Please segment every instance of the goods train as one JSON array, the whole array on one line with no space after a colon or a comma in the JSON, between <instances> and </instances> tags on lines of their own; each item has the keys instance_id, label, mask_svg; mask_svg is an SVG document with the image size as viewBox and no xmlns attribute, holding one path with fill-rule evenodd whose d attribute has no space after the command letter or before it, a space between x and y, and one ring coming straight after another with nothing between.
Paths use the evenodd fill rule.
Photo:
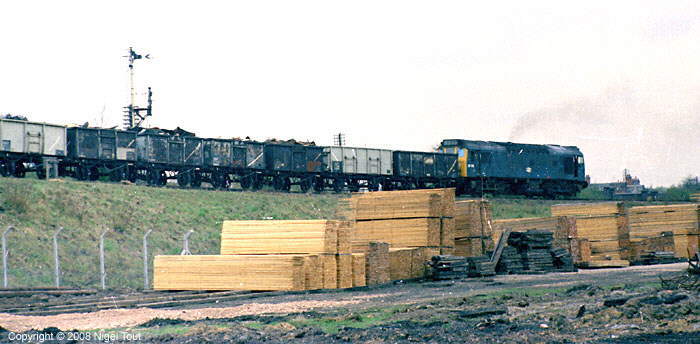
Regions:
<instances>
[{"instance_id":1,"label":"goods train","mask_svg":"<svg viewBox=\"0 0 700 344\"><path fill-rule=\"evenodd\" d=\"M278 191L289 191L294 184L303 192L331 190L336 192L357 191L366 187L369 191L445 187L454 187L462 194L494 193L552 197L572 196L586 186L583 155L576 147L552 145L537 145L461 140L457 139L443 140L437 152L397 151L378 149L279 142L261 142L250 140L202 138L181 129L165 130L156 128L124 130L38 123L16 118L1 118L0 123L0 175L5 176L25 177L26 172L35 172L39 178L46 178L50 166L56 175L91 181L105 177L113 181L144 181L151 186L163 186L173 179L179 186L198 188L204 181L216 189L228 189L232 183L238 183L243 190L259 190L267 185Z\"/></svg>"}]
</instances>

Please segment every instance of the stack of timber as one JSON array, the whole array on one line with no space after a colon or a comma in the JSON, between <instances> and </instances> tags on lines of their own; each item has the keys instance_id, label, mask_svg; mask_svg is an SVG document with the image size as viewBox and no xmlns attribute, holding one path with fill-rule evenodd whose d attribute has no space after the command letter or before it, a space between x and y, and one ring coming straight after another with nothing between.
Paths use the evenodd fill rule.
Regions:
<instances>
[{"instance_id":1,"label":"stack of timber","mask_svg":"<svg viewBox=\"0 0 700 344\"><path fill-rule=\"evenodd\" d=\"M630 240L634 248L635 258L640 255L657 249L659 247L648 247L654 245L653 238L667 237L671 234L673 245L672 251L677 258L691 258L698 250L700 210L700 204L678 204L676 205L648 206L631 207L628 211L628 217Z\"/></svg>"},{"instance_id":2,"label":"stack of timber","mask_svg":"<svg viewBox=\"0 0 700 344\"><path fill-rule=\"evenodd\" d=\"M551 210L553 216L572 216L576 218L576 240L586 239L590 248L590 260L576 259L580 266L591 267L618 267L630 265L628 260L630 244L629 239L629 232L622 202L603 202L599 203L585 203L552 205ZM580 250L580 243L575 243L576 248Z\"/></svg>"},{"instance_id":3,"label":"stack of timber","mask_svg":"<svg viewBox=\"0 0 700 344\"><path fill-rule=\"evenodd\" d=\"M700 203L700 192L698 193L693 193L689 196L691 201L695 202Z\"/></svg>"},{"instance_id":4,"label":"stack of timber","mask_svg":"<svg viewBox=\"0 0 700 344\"><path fill-rule=\"evenodd\" d=\"M367 251L365 254L365 267L366 285L374 285L387 283L391 281L390 274L389 244L382 242L369 242Z\"/></svg>"},{"instance_id":5,"label":"stack of timber","mask_svg":"<svg viewBox=\"0 0 700 344\"><path fill-rule=\"evenodd\" d=\"M389 279L409 279L425 277L425 263L434 255L451 253L454 249L455 207L455 198L454 189L428 189L430 190L392 191L353 194L350 198L343 201L345 206L340 208L342 216L353 221L353 234L351 240L351 253L364 253L367 261L365 274L367 285L385 283L386 279L381 274L377 277L376 271L371 271L369 262L372 257L370 243L375 242L387 243L391 251L387 253L389 264L386 271Z\"/></svg>"},{"instance_id":6,"label":"stack of timber","mask_svg":"<svg viewBox=\"0 0 700 344\"><path fill-rule=\"evenodd\" d=\"M460 201L455 203L455 229L454 233L455 247L454 254L459 256L470 257L480 256L494 249L494 241L492 238L493 228L491 203L485 200L469 200L465 201Z\"/></svg>"},{"instance_id":7,"label":"stack of timber","mask_svg":"<svg viewBox=\"0 0 700 344\"><path fill-rule=\"evenodd\" d=\"M324 220L276 220L272 221L225 221L222 228L221 255L199 256L157 256L154 262L154 289L163 290L303 290L345 288L354 287L353 264L354 260L351 254L352 223L348 221ZM364 270L356 272L364 279Z\"/></svg>"},{"instance_id":8,"label":"stack of timber","mask_svg":"<svg viewBox=\"0 0 700 344\"><path fill-rule=\"evenodd\" d=\"M285 290L306 290L305 264L303 255L250 255L246 256L236 255L170 255L168 256L156 256L154 260L154 289L159 290L257 290L262 291Z\"/></svg>"}]
</instances>

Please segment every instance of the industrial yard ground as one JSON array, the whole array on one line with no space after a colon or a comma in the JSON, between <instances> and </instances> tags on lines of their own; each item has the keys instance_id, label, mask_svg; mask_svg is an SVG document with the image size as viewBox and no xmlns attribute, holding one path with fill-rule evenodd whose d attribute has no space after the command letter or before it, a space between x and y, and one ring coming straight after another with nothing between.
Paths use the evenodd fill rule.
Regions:
<instances>
[{"instance_id":1,"label":"industrial yard ground","mask_svg":"<svg viewBox=\"0 0 700 344\"><path fill-rule=\"evenodd\" d=\"M296 292L278 294L246 301L238 301L164 309L128 309L47 316L24 316L0 314L0 324L7 330L26 334L47 333L76 330L95 338L99 335L113 334L117 337L127 334L145 343L285 343L293 342L314 343L496 343L552 343L575 342L628 343L700 343L700 296L697 291L663 290L660 281L682 274L687 263L644 266L621 269L582 270L577 273L557 273L542 275L515 275L481 279L467 279L452 281L415 281L394 283L377 287L300 293ZM10 332L2 332L0 341L7 341Z\"/></svg>"},{"instance_id":2,"label":"industrial yard ground","mask_svg":"<svg viewBox=\"0 0 700 344\"><path fill-rule=\"evenodd\" d=\"M663 290L660 279L681 275L688 263L675 264L536 275L516 275L452 281L403 281L369 288L265 294L249 299L153 309L145 308L113 309L96 312L35 316L0 314L0 326L7 330L29 334L62 330L79 330L93 335L127 333L140 336L142 342L166 343L287 342L325 343L442 342L464 343L523 342L700 343L700 296L697 291ZM50 181L2 178L0 182L0 226L14 225L17 231L8 234L10 287L39 287L53 284L52 236L56 225L65 227L59 238L63 286L95 289L99 284L98 236L103 229L109 229L105 242L108 291L97 294L116 298L140 288L143 284L142 237L146 229L154 228L148 243L152 254L178 254L182 248L182 235L189 230L196 230L191 239L190 250L195 254L218 254L222 221L240 219L306 219L333 218L342 195L258 192L230 192L151 187L110 183L88 183L62 179ZM494 219L550 216L550 206L568 200L492 199ZM74 296L64 295L51 300L72 302ZM10 333L0 330L0 342L8 342ZM5 306L18 300L0 299L0 308Z\"/></svg>"},{"instance_id":3,"label":"industrial yard ground","mask_svg":"<svg viewBox=\"0 0 700 344\"><path fill-rule=\"evenodd\" d=\"M149 238L149 251L153 254L178 254L182 249L182 235L190 230L195 230L190 242L190 249L193 254L218 254L221 228L223 220L298 219L315 219L334 218L339 198L347 196L329 193L319 194L219 191L152 187L111 183L96 183L80 182L69 179L49 180L0 178L0 226L13 225L18 231L8 234L9 260L9 278L11 287L32 287L53 285L53 234L56 226L64 226L59 238L63 286L99 287L98 238L103 229L110 229L105 240L107 286L113 288L140 288L142 284L142 237L147 229L155 229ZM513 198L492 199L494 219L550 216L550 205L569 201Z\"/></svg>"}]
</instances>

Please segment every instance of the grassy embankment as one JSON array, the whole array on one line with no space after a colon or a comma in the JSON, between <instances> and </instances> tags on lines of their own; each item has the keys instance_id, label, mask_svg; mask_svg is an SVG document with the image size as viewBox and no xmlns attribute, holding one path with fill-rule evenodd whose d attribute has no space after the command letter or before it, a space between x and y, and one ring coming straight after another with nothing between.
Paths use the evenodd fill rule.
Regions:
<instances>
[{"instance_id":1,"label":"grassy embankment","mask_svg":"<svg viewBox=\"0 0 700 344\"><path fill-rule=\"evenodd\" d=\"M95 287L99 285L99 235L106 228L110 229L105 240L107 284L111 288L138 288L143 286L142 236L149 227L154 229L149 239L150 254L179 254L182 248L182 235L191 229L196 231L189 240L192 254L218 254L222 221L238 219L299 219L332 218L336 207L338 195L316 195L210 191L206 190L186 190L105 183L89 183L67 180L45 181L33 179L1 178L0 183L0 226L14 225L18 231L8 234L10 287L32 287L53 285L53 234L55 226L65 227L59 239L63 286Z\"/></svg>"}]
</instances>

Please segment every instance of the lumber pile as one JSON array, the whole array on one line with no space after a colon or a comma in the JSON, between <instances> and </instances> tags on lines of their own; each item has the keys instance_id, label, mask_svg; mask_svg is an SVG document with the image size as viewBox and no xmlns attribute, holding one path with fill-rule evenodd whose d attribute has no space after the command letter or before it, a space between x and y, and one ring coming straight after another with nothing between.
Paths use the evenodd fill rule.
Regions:
<instances>
[{"instance_id":1,"label":"lumber pile","mask_svg":"<svg viewBox=\"0 0 700 344\"><path fill-rule=\"evenodd\" d=\"M628 219L630 240L633 245L636 255L655 250L659 247L647 247L655 243L648 239L659 238L664 236L672 238L673 244L671 250L677 258L691 258L698 250L698 238L700 233L698 229L700 220L700 205L696 204L676 204L678 205L645 206L631 207L628 211Z\"/></svg>"},{"instance_id":2,"label":"lumber pile","mask_svg":"<svg viewBox=\"0 0 700 344\"><path fill-rule=\"evenodd\" d=\"M466 201L460 201L455 203L455 229L454 233L455 247L454 254L459 256L470 257L480 256L484 254L488 251L492 251L494 247L494 241L492 237L493 228L492 223L492 211L490 202L483 200L468 200Z\"/></svg>"},{"instance_id":3,"label":"lumber pile","mask_svg":"<svg viewBox=\"0 0 700 344\"><path fill-rule=\"evenodd\" d=\"M225 221L222 230L220 255L200 256L157 256L154 265L154 288L160 290L302 290L347 288L364 285L354 280L365 279L364 270L355 268L355 259L351 253L352 223L348 221L326 220L266 220L264 221ZM354 271L361 276L354 276ZM362 259L363 268L366 262Z\"/></svg>"},{"instance_id":4,"label":"lumber pile","mask_svg":"<svg viewBox=\"0 0 700 344\"><path fill-rule=\"evenodd\" d=\"M689 196L691 201L700 203L700 192L696 193L693 193Z\"/></svg>"},{"instance_id":5,"label":"lumber pile","mask_svg":"<svg viewBox=\"0 0 700 344\"><path fill-rule=\"evenodd\" d=\"M558 216L554 217L528 218L493 220L494 228L492 236L493 240L497 241L504 229L509 227L514 232L524 232L530 230L537 230L550 232L553 236L552 247L565 249L571 253L575 260L580 260L580 256L578 248L579 243L575 240L577 236L576 225L576 218L569 216Z\"/></svg>"},{"instance_id":6,"label":"lumber pile","mask_svg":"<svg viewBox=\"0 0 700 344\"><path fill-rule=\"evenodd\" d=\"M364 253L366 261L366 285L385 283L392 279L408 279L424 277L426 263L432 255L452 253L454 249L455 213L455 198L454 189L428 189L430 190L388 191L354 194L348 199L343 200L340 215L354 222L350 248L352 253ZM386 279L381 270L373 271L371 266L382 266L369 263L375 258L376 252L371 253L373 242L387 244L387 258L390 263L386 269Z\"/></svg>"},{"instance_id":7,"label":"lumber pile","mask_svg":"<svg viewBox=\"0 0 700 344\"><path fill-rule=\"evenodd\" d=\"M365 267L366 285L371 285L382 284L390 282L390 269L389 248L389 244L382 242L370 242L368 245L368 249L365 255Z\"/></svg>"},{"instance_id":8,"label":"lumber pile","mask_svg":"<svg viewBox=\"0 0 700 344\"><path fill-rule=\"evenodd\" d=\"M306 289L305 262L304 256L290 255L252 255L248 256L232 255L174 255L164 256L155 256L154 263L154 289L159 290L258 290L262 291L283 290L302 290Z\"/></svg>"},{"instance_id":9,"label":"lumber pile","mask_svg":"<svg viewBox=\"0 0 700 344\"><path fill-rule=\"evenodd\" d=\"M624 261L628 259L630 245L628 228L622 202L602 202L598 203L584 203L553 205L551 211L553 216L575 216L575 238L571 251L581 251L581 240L586 240L584 250L590 249L590 254L577 252L579 256L574 259L582 266L591 267L618 267L624 265ZM587 261L583 259L584 254L590 257Z\"/></svg>"}]
</instances>

